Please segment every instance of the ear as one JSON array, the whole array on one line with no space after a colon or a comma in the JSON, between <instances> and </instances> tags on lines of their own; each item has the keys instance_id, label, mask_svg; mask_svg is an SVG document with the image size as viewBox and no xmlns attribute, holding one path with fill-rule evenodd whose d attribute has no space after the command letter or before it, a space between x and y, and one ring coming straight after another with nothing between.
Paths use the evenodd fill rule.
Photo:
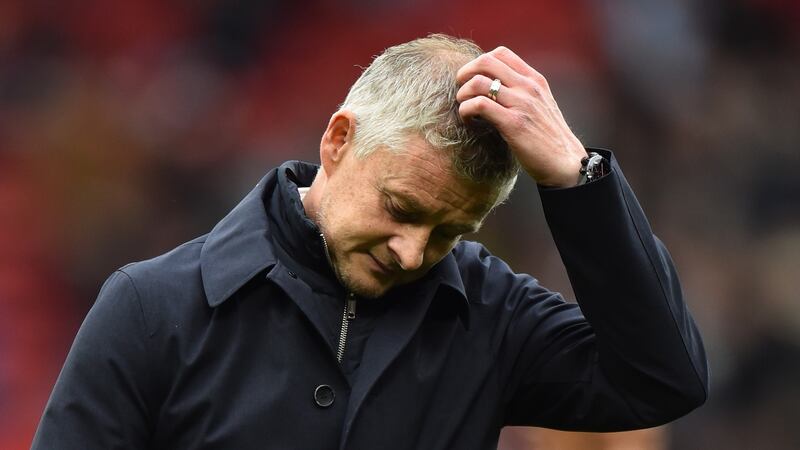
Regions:
<instances>
[{"instance_id":1,"label":"ear","mask_svg":"<svg viewBox=\"0 0 800 450\"><path fill-rule=\"evenodd\" d=\"M355 116L351 111L343 110L337 112L332 116L326 129L322 137L320 145L320 160L322 168L328 176L332 175L349 151L353 151L351 143L355 132Z\"/></svg>"}]
</instances>

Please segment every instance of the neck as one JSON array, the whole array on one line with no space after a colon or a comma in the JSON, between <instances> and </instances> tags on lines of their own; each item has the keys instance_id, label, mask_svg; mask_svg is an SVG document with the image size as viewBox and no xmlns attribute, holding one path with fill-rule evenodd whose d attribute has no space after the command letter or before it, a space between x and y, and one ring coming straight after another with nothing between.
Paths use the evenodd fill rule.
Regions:
<instances>
[{"instance_id":1,"label":"neck","mask_svg":"<svg viewBox=\"0 0 800 450\"><path fill-rule=\"evenodd\" d=\"M319 226L318 214L322 191L327 180L327 177L323 168L320 167L311 185L301 198L307 217Z\"/></svg>"}]
</instances>

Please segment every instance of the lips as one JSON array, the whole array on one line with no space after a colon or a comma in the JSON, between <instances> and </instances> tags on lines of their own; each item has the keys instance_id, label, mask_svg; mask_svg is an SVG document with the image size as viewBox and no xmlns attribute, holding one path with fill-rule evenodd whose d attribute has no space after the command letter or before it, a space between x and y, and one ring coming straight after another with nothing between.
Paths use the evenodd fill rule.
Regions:
<instances>
[{"instance_id":1,"label":"lips","mask_svg":"<svg viewBox=\"0 0 800 450\"><path fill-rule=\"evenodd\" d=\"M384 264L374 256L370 254L370 256L373 260L374 264L378 270L377 271L384 275L391 275L394 271L389 268L388 266Z\"/></svg>"}]
</instances>

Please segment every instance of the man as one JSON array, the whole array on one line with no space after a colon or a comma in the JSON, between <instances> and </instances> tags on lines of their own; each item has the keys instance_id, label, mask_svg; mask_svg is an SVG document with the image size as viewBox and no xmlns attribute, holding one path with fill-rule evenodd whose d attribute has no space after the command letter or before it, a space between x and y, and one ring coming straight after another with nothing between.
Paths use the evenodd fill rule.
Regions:
<instances>
[{"instance_id":1,"label":"man","mask_svg":"<svg viewBox=\"0 0 800 450\"><path fill-rule=\"evenodd\" d=\"M588 152L568 128L543 77L511 51L502 47L485 54L469 41L436 35L390 48L367 68L329 123L320 143L320 167L289 161L265 176L245 199L208 234L155 259L122 267L107 280L75 341L40 423L32 448L274 449L478 449L495 448L501 426L530 425L585 431L614 431L654 426L675 419L703 403L707 390L707 369L700 337L682 300L679 284L665 248L653 235L611 152ZM518 164L540 185L545 213L581 306L569 304L528 275L517 274L477 243L459 241L462 234L477 230L490 210L506 198L516 179Z\"/></svg>"}]
</instances>

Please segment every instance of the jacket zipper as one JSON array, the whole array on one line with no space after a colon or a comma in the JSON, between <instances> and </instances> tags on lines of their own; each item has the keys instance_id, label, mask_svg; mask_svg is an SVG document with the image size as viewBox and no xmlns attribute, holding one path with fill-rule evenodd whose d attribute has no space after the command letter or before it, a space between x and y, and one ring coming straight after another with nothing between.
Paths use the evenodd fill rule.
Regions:
<instances>
[{"instance_id":1,"label":"jacket zipper","mask_svg":"<svg viewBox=\"0 0 800 450\"><path fill-rule=\"evenodd\" d=\"M345 351L348 329L349 325L349 321L354 320L356 316L356 301L355 294L351 293L348 293L345 304L344 309L338 345L337 352L337 362L341 363ZM333 265L326 239L323 233L320 233L320 237L322 241L325 254L329 264L333 267Z\"/></svg>"},{"instance_id":2,"label":"jacket zipper","mask_svg":"<svg viewBox=\"0 0 800 450\"><path fill-rule=\"evenodd\" d=\"M345 351L349 322L355 319L356 315L356 301L354 293L349 293L345 303L341 327L337 352L337 361L341 363Z\"/></svg>"}]
</instances>

